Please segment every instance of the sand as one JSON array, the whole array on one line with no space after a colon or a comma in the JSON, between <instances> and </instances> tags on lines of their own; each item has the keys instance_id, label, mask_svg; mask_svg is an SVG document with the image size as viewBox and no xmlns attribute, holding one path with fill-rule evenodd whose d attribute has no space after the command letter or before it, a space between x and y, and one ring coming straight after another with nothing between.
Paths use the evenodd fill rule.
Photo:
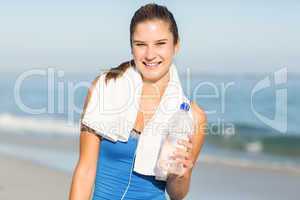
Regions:
<instances>
[{"instance_id":1,"label":"sand","mask_svg":"<svg viewBox=\"0 0 300 200\"><path fill-rule=\"evenodd\" d=\"M273 169L237 166L232 165L208 162L204 160L197 164L193 172L192 181L190 191L186 199L191 200L280 200L284 199L295 200L300 200L300 174L289 170L279 169ZM28 160L21 160L15 156L22 158L22 148L10 153L13 157L0 152L0 200L64 200L68 199L71 180L72 172L61 171L47 167ZM78 138L61 137L63 138L51 137L48 138L31 136L23 137L19 137L7 134L0 134L0 145L10 144L14 144L20 147L34 146L41 151L47 149L51 150L55 149L59 152L67 152L76 155L78 154ZM45 154L33 154L30 158L41 156L46 159ZM54 154L58 157L60 155Z\"/></svg>"},{"instance_id":2,"label":"sand","mask_svg":"<svg viewBox=\"0 0 300 200\"><path fill-rule=\"evenodd\" d=\"M211 164L203 163L199 163L193 171L191 190L188 197L185 199L192 199L199 200L197 199L212 200L282 200L286 199L293 200L300 200L300 173L296 173L283 170L273 170L254 168Z\"/></svg>"},{"instance_id":3,"label":"sand","mask_svg":"<svg viewBox=\"0 0 300 200\"><path fill-rule=\"evenodd\" d=\"M190 192L186 199L199 200L199 199L210 200L222 200L226 199L235 200L256 200L265 199L280 200L284 199L295 200L299 199L300 194L299 190L300 186L300 174L279 170L254 169L248 168L203 163L199 163L194 169ZM71 181L71 173L63 172L51 169L29 161L21 160L3 155L0 155L0 199L3 200L54 200L67 200Z\"/></svg>"},{"instance_id":4,"label":"sand","mask_svg":"<svg viewBox=\"0 0 300 200\"><path fill-rule=\"evenodd\" d=\"M71 174L64 173L59 171L53 170L37 164L35 164L30 161L18 160L18 159L2 155L0 155L0 200L5 200L64 200L68 199L69 186L71 181Z\"/></svg>"}]
</instances>

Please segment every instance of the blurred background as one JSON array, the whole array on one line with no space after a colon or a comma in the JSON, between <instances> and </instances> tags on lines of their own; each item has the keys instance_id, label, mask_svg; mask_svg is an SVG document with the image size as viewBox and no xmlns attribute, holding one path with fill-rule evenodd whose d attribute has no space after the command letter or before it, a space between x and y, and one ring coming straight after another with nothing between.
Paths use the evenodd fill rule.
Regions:
<instances>
[{"instance_id":1,"label":"blurred background","mask_svg":"<svg viewBox=\"0 0 300 200\"><path fill-rule=\"evenodd\" d=\"M131 58L129 39L129 24L135 10L144 4L153 2L164 5L174 14L180 33L181 50L175 59L185 93L201 107L205 110L208 118L207 137L198 161L194 169L190 192L186 199L298 199L300 183L300 145L299 118L300 56L300 2L295 0L279 1L187 1L87 1L83 2L65 1L12 1L0 1L0 85L1 93L0 118L0 199L67 199L72 173L78 158L79 132L79 119L87 89L94 78L101 73Z\"/></svg>"}]
</instances>

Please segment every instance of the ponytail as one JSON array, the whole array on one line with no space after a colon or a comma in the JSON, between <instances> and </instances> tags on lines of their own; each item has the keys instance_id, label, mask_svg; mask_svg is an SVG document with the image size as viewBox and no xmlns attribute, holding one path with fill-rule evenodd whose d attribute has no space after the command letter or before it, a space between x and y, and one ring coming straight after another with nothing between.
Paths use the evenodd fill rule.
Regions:
<instances>
[{"instance_id":1,"label":"ponytail","mask_svg":"<svg viewBox=\"0 0 300 200\"><path fill-rule=\"evenodd\" d=\"M118 67L112 68L106 73L105 80L106 85L107 83L110 79L114 79L115 80L119 77L123 75L126 70L130 67L134 67L134 60L129 60L131 61L128 61L121 63Z\"/></svg>"}]
</instances>

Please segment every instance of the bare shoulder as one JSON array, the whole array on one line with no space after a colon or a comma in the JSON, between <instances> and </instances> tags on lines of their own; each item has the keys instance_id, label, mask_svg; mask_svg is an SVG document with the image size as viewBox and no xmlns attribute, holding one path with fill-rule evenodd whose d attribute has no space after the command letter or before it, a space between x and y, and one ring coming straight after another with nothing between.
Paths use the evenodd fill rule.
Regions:
<instances>
[{"instance_id":1,"label":"bare shoulder","mask_svg":"<svg viewBox=\"0 0 300 200\"><path fill-rule=\"evenodd\" d=\"M101 137L98 135L97 135L95 131L82 123L80 123L80 131L81 135L80 138L82 139L87 138L96 139L97 141L101 140ZM92 82L88 90L85 100L83 108L81 115L81 121L86 111L87 107L88 104L92 95L92 93L98 83L101 76L102 75L98 75ZM82 134L83 133L92 133L90 134Z\"/></svg>"},{"instance_id":2,"label":"bare shoulder","mask_svg":"<svg viewBox=\"0 0 300 200\"><path fill-rule=\"evenodd\" d=\"M83 109L82 116L85 113L87 105L89 102L92 95L93 90L96 88L97 83L98 83L101 76L102 75L98 75L91 83L91 84L88 89L87 95L86 95L84 104Z\"/></svg>"},{"instance_id":3,"label":"bare shoulder","mask_svg":"<svg viewBox=\"0 0 300 200\"><path fill-rule=\"evenodd\" d=\"M80 123L80 139L79 150L79 162L78 167L79 165L81 169L90 170L92 169L93 173L92 177L93 175L94 177L94 173L96 170L97 162L98 158L98 154L100 146L101 136L98 135L94 130L82 123ZM86 109L87 106L89 102L93 91L98 83L100 76L97 76L91 83L91 85L89 86L87 94L85 100L84 105L81 116L81 120L85 113Z\"/></svg>"}]
</instances>

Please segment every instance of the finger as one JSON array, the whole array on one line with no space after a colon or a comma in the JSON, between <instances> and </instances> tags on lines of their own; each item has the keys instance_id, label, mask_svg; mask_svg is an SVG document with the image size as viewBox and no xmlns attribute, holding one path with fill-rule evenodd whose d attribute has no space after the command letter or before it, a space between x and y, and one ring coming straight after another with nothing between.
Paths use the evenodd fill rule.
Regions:
<instances>
[{"instance_id":1,"label":"finger","mask_svg":"<svg viewBox=\"0 0 300 200\"><path fill-rule=\"evenodd\" d=\"M194 144L196 140L195 139L195 135L193 134L191 135L189 135L189 142L193 145Z\"/></svg>"},{"instance_id":2,"label":"finger","mask_svg":"<svg viewBox=\"0 0 300 200\"><path fill-rule=\"evenodd\" d=\"M189 160L185 159L184 159L180 157L176 157L176 159L174 159L174 163L173 164L177 165L182 164L183 167L189 169L193 167L193 163L192 160L188 159Z\"/></svg>"},{"instance_id":3,"label":"finger","mask_svg":"<svg viewBox=\"0 0 300 200\"><path fill-rule=\"evenodd\" d=\"M189 151L188 150L190 149L186 148L183 148L185 149L178 147L176 147L174 151L174 153L178 153L177 152L181 154L184 154L188 156L189 155Z\"/></svg>"},{"instance_id":4,"label":"finger","mask_svg":"<svg viewBox=\"0 0 300 200\"><path fill-rule=\"evenodd\" d=\"M175 159L187 159L188 157L187 153L185 152L183 152L177 151L173 153L172 157Z\"/></svg>"},{"instance_id":5,"label":"finger","mask_svg":"<svg viewBox=\"0 0 300 200\"><path fill-rule=\"evenodd\" d=\"M185 166L183 165L188 164L187 162L186 164L186 159L179 156L174 156L173 159L173 164L176 165L182 165Z\"/></svg>"},{"instance_id":6,"label":"finger","mask_svg":"<svg viewBox=\"0 0 300 200\"><path fill-rule=\"evenodd\" d=\"M193 156L192 152L188 152L180 150L179 151L175 151L173 154L175 159L190 160L192 161L193 160Z\"/></svg>"},{"instance_id":7,"label":"finger","mask_svg":"<svg viewBox=\"0 0 300 200\"><path fill-rule=\"evenodd\" d=\"M191 169L193 166L193 162L190 160L186 160L183 162L183 166L186 168Z\"/></svg>"},{"instance_id":8,"label":"finger","mask_svg":"<svg viewBox=\"0 0 300 200\"><path fill-rule=\"evenodd\" d=\"M191 141L184 140L180 140L179 139L178 144L182 145L188 149L192 149L193 145Z\"/></svg>"},{"instance_id":9,"label":"finger","mask_svg":"<svg viewBox=\"0 0 300 200\"><path fill-rule=\"evenodd\" d=\"M192 143L188 140L180 139L179 141L178 139L178 144L185 145L185 146L189 144L190 144Z\"/></svg>"}]
</instances>

